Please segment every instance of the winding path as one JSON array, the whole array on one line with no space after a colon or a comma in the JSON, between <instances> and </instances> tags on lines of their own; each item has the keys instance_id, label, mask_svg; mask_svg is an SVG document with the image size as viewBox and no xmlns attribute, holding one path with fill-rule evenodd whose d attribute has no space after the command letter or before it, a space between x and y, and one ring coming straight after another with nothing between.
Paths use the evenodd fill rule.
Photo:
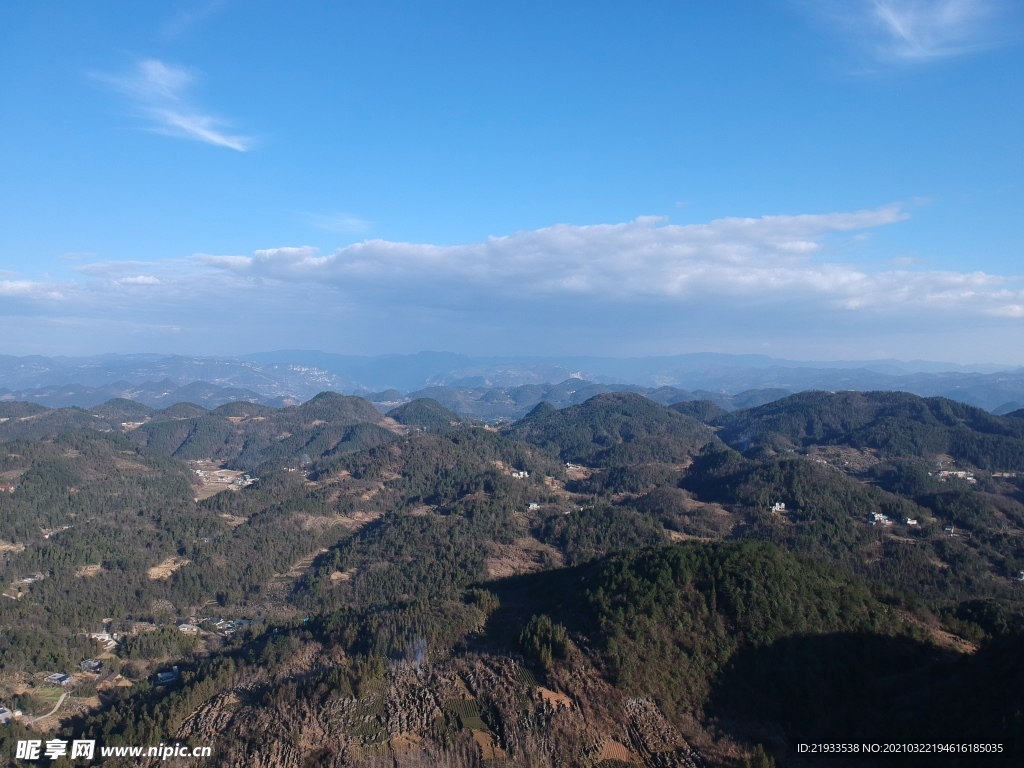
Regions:
<instances>
[{"instance_id":1,"label":"winding path","mask_svg":"<svg viewBox=\"0 0 1024 768\"><path fill-rule=\"evenodd\" d=\"M61 695L51 711L43 715L38 716L30 720L30 723L33 724L39 721L55 714L62 704L65 699L69 694L66 692Z\"/></svg>"}]
</instances>

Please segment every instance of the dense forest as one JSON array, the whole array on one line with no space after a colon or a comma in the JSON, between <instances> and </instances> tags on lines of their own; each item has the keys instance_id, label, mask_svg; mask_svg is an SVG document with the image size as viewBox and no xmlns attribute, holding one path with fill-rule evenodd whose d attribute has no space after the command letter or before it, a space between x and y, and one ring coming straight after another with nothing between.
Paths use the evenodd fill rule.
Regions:
<instances>
[{"instance_id":1,"label":"dense forest","mask_svg":"<svg viewBox=\"0 0 1024 768\"><path fill-rule=\"evenodd\" d=\"M1020 654L1024 633L1024 421L945 400L897 393L807 392L731 413L706 400L663 405L634 393L604 393L560 411L544 402L516 423L498 428L461 417L429 399L417 399L384 413L367 400L326 392L297 407L231 403L214 409L183 403L159 411L123 399L86 409L0 403L0 703L22 714L0 729L0 754L14 763L14 742L32 732L115 745L179 741L213 746L222 765L676 766L820 765L795 753L796 741L1009 740L1024 730ZM63 688L44 679L55 672L71 676ZM928 765L971 765L946 755Z\"/></svg>"}]
</instances>

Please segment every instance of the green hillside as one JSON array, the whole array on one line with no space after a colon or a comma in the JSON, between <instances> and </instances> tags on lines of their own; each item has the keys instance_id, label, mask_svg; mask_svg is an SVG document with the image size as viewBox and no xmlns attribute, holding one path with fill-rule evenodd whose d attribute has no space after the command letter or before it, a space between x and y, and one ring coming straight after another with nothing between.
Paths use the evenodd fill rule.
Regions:
<instances>
[{"instance_id":1,"label":"green hillside","mask_svg":"<svg viewBox=\"0 0 1024 768\"><path fill-rule=\"evenodd\" d=\"M463 423L462 417L433 400L426 398L418 398L388 411L387 415L404 425L435 432L442 432L447 431Z\"/></svg>"},{"instance_id":2,"label":"green hillside","mask_svg":"<svg viewBox=\"0 0 1024 768\"><path fill-rule=\"evenodd\" d=\"M543 403L509 429L509 435L555 453L564 461L593 466L640 463L646 461L675 462L683 461L698 452L702 446L716 439L711 430L693 418L669 409L639 395L628 393L607 393L592 398L583 403L557 411L547 403Z\"/></svg>"},{"instance_id":3,"label":"green hillside","mask_svg":"<svg viewBox=\"0 0 1024 768\"><path fill-rule=\"evenodd\" d=\"M1019 420L992 415L980 409L942 398L923 398L901 392L805 392L755 408L736 412L722 419L721 439L740 449L761 445L779 449L805 448L811 445L843 445L877 450L886 455L932 458L945 454L979 468L994 470L1024 470L1024 425Z\"/></svg>"},{"instance_id":4,"label":"green hillside","mask_svg":"<svg viewBox=\"0 0 1024 768\"><path fill-rule=\"evenodd\" d=\"M768 646L785 637L855 632L897 634L904 632L890 611L876 601L864 584L840 571L766 543L718 544L689 543L611 559L583 581L586 611L596 620L598 641L613 679L628 691L653 697L669 711L702 706L717 675L740 648Z\"/></svg>"}]
</instances>

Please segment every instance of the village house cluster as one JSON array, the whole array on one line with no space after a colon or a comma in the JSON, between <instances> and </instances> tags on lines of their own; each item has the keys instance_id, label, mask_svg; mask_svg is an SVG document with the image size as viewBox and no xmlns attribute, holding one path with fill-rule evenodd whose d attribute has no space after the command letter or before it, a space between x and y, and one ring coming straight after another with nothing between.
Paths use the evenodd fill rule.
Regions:
<instances>
[{"instance_id":1,"label":"village house cluster","mask_svg":"<svg viewBox=\"0 0 1024 768\"><path fill-rule=\"evenodd\" d=\"M936 477L943 482L951 478L963 480L974 485L977 482L974 473L962 470L940 470L934 473L928 473L932 476Z\"/></svg>"},{"instance_id":2,"label":"village house cluster","mask_svg":"<svg viewBox=\"0 0 1024 768\"><path fill-rule=\"evenodd\" d=\"M260 479L244 473L233 479L229 470L216 470L211 472L201 469L196 469L195 472L198 477L205 482L212 483L222 483L234 489L239 489L251 486Z\"/></svg>"},{"instance_id":3,"label":"village house cluster","mask_svg":"<svg viewBox=\"0 0 1024 768\"><path fill-rule=\"evenodd\" d=\"M231 637L238 631L252 626L256 622L251 619L240 619L228 620L211 617L194 618L183 621L177 625L178 630L187 634L197 634L201 631L206 631L226 638ZM202 625L207 625L207 629L203 630Z\"/></svg>"},{"instance_id":4,"label":"village house cluster","mask_svg":"<svg viewBox=\"0 0 1024 768\"><path fill-rule=\"evenodd\" d=\"M23 594L22 586L32 585L47 578L47 574L42 572L33 572L23 576L23 577L12 582L10 589L15 593L12 594L5 590L2 594L3 596L13 600L18 600L22 598Z\"/></svg>"}]
</instances>

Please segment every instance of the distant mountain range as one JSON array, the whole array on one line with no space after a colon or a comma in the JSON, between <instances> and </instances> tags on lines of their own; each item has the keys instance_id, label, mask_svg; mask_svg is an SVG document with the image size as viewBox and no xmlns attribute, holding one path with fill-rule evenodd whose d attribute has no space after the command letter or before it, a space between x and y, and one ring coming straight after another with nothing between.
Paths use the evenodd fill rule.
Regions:
<instances>
[{"instance_id":1,"label":"distant mountain range","mask_svg":"<svg viewBox=\"0 0 1024 768\"><path fill-rule=\"evenodd\" d=\"M385 409L420 397L429 396L461 415L484 419L517 418L543 400L562 408L606 391L634 391L666 404L697 399L711 400L727 410L755 405L801 390L900 390L924 396L942 396L1002 414L1024 406L1024 368L894 360L810 362L786 360L759 355L694 354L638 358L567 357L475 357L445 352L424 352L407 355L355 356L300 350L290 350L234 357L195 357L176 355L142 354L87 357L0 356L0 401L29 401L53 407L89 407L113 398L128 398L156 408L184 401L211 407L236 400L277 406L304 401L325 390L366 396Z\"/></svg>"},{"instance_id":2,"label":"distant mountain range","mask_svg":"<svg viewBox=\"0 0 1024 768\"><path fill-rule=\"evenodd\" d=\"M37 403L53 408L74 406L87 408L118 398L132 400L155 408L159 408L182 402L189 402L212 408L230 402L249 402L279 407L300 402L295 398L269 397L241 387L221 386L205 381L194 381L182 386L168 378L158 382L148 381L136 385L123 380L97 387L74 384L52 385L18 390L0 389L0 401L20 401Z\"/></svg>"}]
</instances>

